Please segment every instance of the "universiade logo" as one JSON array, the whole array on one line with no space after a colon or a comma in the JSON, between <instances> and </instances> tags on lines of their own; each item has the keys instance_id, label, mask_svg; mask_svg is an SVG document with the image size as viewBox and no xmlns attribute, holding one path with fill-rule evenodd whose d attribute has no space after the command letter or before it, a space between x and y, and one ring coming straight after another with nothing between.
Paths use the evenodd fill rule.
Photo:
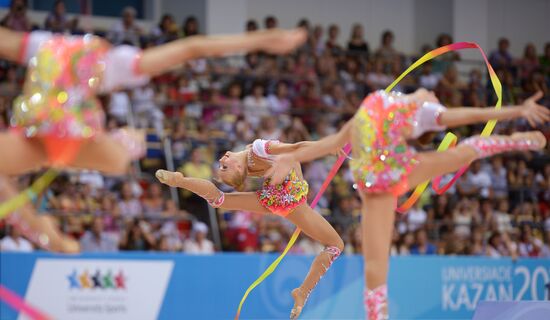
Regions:
<instances>
[{"instance_id":1,"label":"universiade logo","mask_svg":"<svg viewBox=\"0 0 550 320\"><path fill-rule=\"evenodd\" d=\"M110 270L105 273L101 273L99 270L92 274L91 274L86 270L79 274L74 269L71 274L67 275L67 279L69 282L69 289L101 289L126 290L126 278L122 270L115 276Z\"/></svg>"}]
</instances>

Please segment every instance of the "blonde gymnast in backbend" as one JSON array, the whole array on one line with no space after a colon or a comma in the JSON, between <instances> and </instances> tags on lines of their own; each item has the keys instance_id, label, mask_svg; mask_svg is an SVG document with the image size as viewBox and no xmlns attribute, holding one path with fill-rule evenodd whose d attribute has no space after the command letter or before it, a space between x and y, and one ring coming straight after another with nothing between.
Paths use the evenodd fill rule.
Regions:
<instances>
[{"instance_id":1,"label":"blonde gymnast in backbend","mask_svg":"<svg viewBox=\"0 0 550 320\"><path fill-rule=\"evenodd\" d=\"M321 278L328 270L335 259L339 256L343 249L344 243L333 227L318 213L313 210L306 202L308 193L308 185L302 175L300 163L294 162L288 175L277 185L270 185L268 180L264 181L262 188L256 192L236 192L224 194L211 182L207 180L187 177L178 172L159 170L156 175L161 182L173 187L185 188L204 198L214 207L229 210L245 210L262 214L272 213L288 219L312 238L325 246L324 250L315 258L306 277L300 286L290 292L295 302L289 318L294 319L298 318L310 294ZM294 144L287 144L276 141L257 139L242 152L227 152L220 160L219 177L225 183L239 190L248 176L262 177L270 168L274 156L301 149L307 146L309 142Z\"/></svg>"},{"instance_id":2,"label":"blonde gymnast in backbend","mask_svg":"<svg viewBox=\"0 0 550 320\"><path fill-rule=\"evenodd\" d=\"M104 113L96 95L146 83L150 77L167 71L189 60L201 57L212 57L227 54L261 50L276 54L289 52L305 41L304 30L283 31L277 30L255 32L239 35L217 36L197 36L175 41L156 47L144 50L129 46L113 47L103 39L93 36L66 36L43 32L19 33L0 27L0 57L15 62L28 65L27 76L22 95L15 101L10 131L0 133L0 148L10 152L3 152L0 158L0 176L18 175L44 167L87 169L100 171L107 174L122 174L131 160L140 157L144 151L143 136L136 132L124 129L108 133L103 131ZM51 228L41 230L31 229L41 234L29 237L38 238L61 239L60 235L52 233ZM76 247L57 244L51 247L65 248L69 251L77 251ZM30 223L26 224L40 229L40 224ZM9 184L9 180L2 176L2 183ZM11 192L0 195L5 199ZM29 218L31 215L22 215L22 219Z\"/></svg>"},{"instance_id":3,"label":"blonde gymnast in backbend","mask_svg":"<svg viewBox=\"0 0 550 320\"><path fill-rule=\"evenodd\" d=\"M495 120L507 120L525 117L532 126L550 121L550 110L535 102L543 96L540 92L525 101L523 105L503 108L499 110L483 108L457 108L447 109L439 103L435 96L423 88L412 94L406 95L378 91L366 97L356 114L338 133L285 154L275 157L271 168L265 176L272 178L272 183L278 183L293 167L293 163L309 161L335 152L351 141L352 146L352 157L350 164L362 202L363 255L365 260L365 305L367 320L388 319L387 292L387 279L390 245L398 197L423 182L438 176L455 171L476 160L504 152L543 149L547 143L545 137L539 131L517 133L507 136L472 137L464 140L457 147L441 152L417 152L407 144L407 140L417 138L426 132L441 131L449 128Z\"/></svg>"}]
</instances>

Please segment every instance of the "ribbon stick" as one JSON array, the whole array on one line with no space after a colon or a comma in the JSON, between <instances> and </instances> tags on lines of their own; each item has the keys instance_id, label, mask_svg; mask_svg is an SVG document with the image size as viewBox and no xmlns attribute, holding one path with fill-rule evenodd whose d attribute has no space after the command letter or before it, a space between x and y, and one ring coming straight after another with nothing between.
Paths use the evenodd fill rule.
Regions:
<instances>
[{"instance_id":1,"label":"ribbon stick","mask_svg":"<svg viewBox=\"0 0 550 320\"><path fill-rule=\"evenodd\" d=\"M52 319L28 304L20 297L15 293L0 284L0 300L4 301L8 305L17 311L23 313L29 317L34 320L47 320Z\"/></svg>"},{"instance_id":2,"label":"ribbon stick","mask_svg":"<svg viewBox=\"0 0 550 320\"><path fill-rule=\"evenodd\" d=\"M58 173L55 169L49 169L38 179L28 188L14 197L5 202L0 205L0 220L10 213L15 211L24 205L32 199L32 198L40 193L57 177Z\"/></svg>"},{"instance_id":3,"label":"ribbon stick","mask_svg":"<svg viewBox=\"0 0 550 320\"><path fill-rule=\"evenodd\" d=\"M302 229L296 228L283 252L247 289L244 295L239 304L235 320L239 319L243 304L251 291L267 278L277 267L282 260L286 255L296 241ZM343 163L351 150L351 145L347 144L343 149L345 155L342 155L339 157L326 178L323 183L320 189L311 203L311 207L314 208L315 207L333 178L336 174Z\"/></svg>"}]
</instances>

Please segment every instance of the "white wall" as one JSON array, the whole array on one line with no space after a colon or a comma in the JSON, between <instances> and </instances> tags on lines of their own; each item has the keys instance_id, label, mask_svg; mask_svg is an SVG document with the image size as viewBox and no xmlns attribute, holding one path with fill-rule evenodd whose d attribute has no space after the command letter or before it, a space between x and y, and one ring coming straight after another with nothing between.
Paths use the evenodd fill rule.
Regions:
<instances>
[{"instance_id":1,"label":"white wall","mask_svg":"<svg viewBox=\"0 0 550 320\"><path fill-rule=\"evenodd\" d=\"M166 13L170 14L174 17L177 24L181 27L184 21L188 16L192 15L196 17L199 23L199 27L201 32L205 32L206 16L206 0L162 0L160 6L161 12L161 16ZM156 21L154 23L156 24L160 21Z\"/></svg>"},{"instance_id":2,"label":"white wall","mask_svg":"<svg viewBox=\"0 0 550 320\"><path fill-rule=\"evenodd\" d=\"M247 0L206 0L206 12L208 13L206 17L206 32L210 34L219 34L238 33L243 32L247 18L246 12Z\"/></svg>"},{"instance_id":3,"label":"white wall","mask_svg":"<svg viewBox=\"0 0 550 320\"><path fill-rule=\"evenodd\" d=\"M360 23L364 26L366 38L373 50L379 46L381 33L386 29L392 29L395 34L395 47L399 50L406 52L414 52L414 0L388 0L384 1L368 0L275 0L247 0L247 18L256 20L263 25L264 18L268 15L273 15L278 18L280 26L284 28L294 27L301 18L307 17L312 24L320 24L326 27L334 22L341 27L340 40L341 44L346 45L349 38L351 27L354 23Z\"/></svg>"},{"instance_id":4,"label":"white wall","mask_svg":"<svg viewBox=\"0 0 550 320\"><path fill-rule=\"evenodd\" d=\"M94 17L78 15L79 21L79 26L87 31L87 29L93 30L94 29L105 30L109 30L113 24L119 20L119 18L100 16L92 16ZM43 27L46 18L49 12L43 11L29 11L28 16L32 23ZM144 20L137 20L138 24L146 30L150 30L151 28L156 22ZM5 9L0 9L0 17L4 17L9 11ZM76 15L69 14L68 16L71 18Z\"/></svg>"},{"instance_id":5,"label":"white wall","mask_svg":"<svg viewBox=\"0 0 550 320\"><path fill-rule=\"evenodd\" d=\"M489 8L489 0L455 0L453 7L453 37L455 42L459 42L463 41L470 42L476 42L487 54L490 50L489 45L488 28L489 24L488 20ZM481 60L479 52L472 50L464 50L460 53L463 58Z\"/></svg>"},{"instance_id":6,"label":"white wall","mask_svg":"<svg viewBox=\"0 0 550 320\"><path fill-rule=\"evenodd\" d=\"M196 15L201 25L201 30L210 33L229 33L242 32L246 19L256 19L261 25L266 15L275 15L279 20L280 26L286 28L294 27L301 17L307 17L312 24L321 24L325 26L336 22L341 28L340 39L341 45L346 45L352 25L357 22L364 26L366 37L373 51L379 46L381 33L387 28L395 32L395 48L406 53L417 53L421 46L426 43L433 45L437 35L444 32L453 35L455 41L476 41L487 51L493 50L499 37L504 36L510 38L512 54L520 56L526 43L530 41L535 43L539 53L550 39L550 0L151 0L154 20L139 22L146 28L157 24L160 14L167 13L174 15L180 25L188 15ZM93 17L90 23L95 28L108 29L117 18ZM42 25L46 12L30 12L31 19ZM479 55L473 51L464 53L464 57L479 59ZM0 15L4 15L6 11L0 9Z\"/></svg>"},{"instance_id":7,"label":"white wall","mask_svg":"<svg viewBox=\"0 0 550 320\"><path fill-rule=\"evenodd\" d=\"M421 48L425 43L435 48L435 43L438 36L443 33L452 35L453 31L453 1L445 0L416 0L414 8L415 30L415 40L414 49L419 52Z\"/></svg>"},{"instance_id":8,"label":"white wall","mask_svg":"<svg viewBox=\"0 0 550 320\"><path fill-rule=\"evenodd\" d=\"M541 54L544 48L545 43L550 41L550 0L489 0L489 8L490 8L488 21L489 28L488 32L489 46L492 50L496 48L498 39L504 36L510 40L511 48L511 52L518 57L523 55L524 46L529 42L533 42L537 48L537 52Z\"/></svg>"}]
</instances>

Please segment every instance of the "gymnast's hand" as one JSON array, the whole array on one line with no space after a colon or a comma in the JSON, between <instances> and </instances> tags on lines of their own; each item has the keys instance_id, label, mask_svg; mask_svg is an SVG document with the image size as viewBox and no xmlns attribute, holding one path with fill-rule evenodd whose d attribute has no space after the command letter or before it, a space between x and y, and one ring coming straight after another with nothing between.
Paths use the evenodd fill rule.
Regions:
<instances>
[{"instance_id":1,"label":"gymnast's hand","mask_svg":"<svg viewBox=\"0 0 550 320\"><path fill-rule=\"evenodd\" d=\"M179 180L183 179L184 175L180 172L173 172L161 169L156 171L155 175L160 182L167 185L171 187L178 187L178 184Z\"/></svg>"},{"instance_id":2,"label":"gymnast's hand","mask_svg":"<svg viewBox=\"0 0 550 320\"><path fill-rule=\"evenodd\" d=\"M522 106L525 107L521 111L522 117L526 119L532 127L536 127L538 124L542 124L550 120L550 109L535 102L543 97L542 91L538 91L538 92L525 100Z\"/></svg>"},{"instance_id":3,"label":"gymnast's hand","mask_svg":"<svg viewBox=\"0 0 550 320\"><path fill-rule=\"evenodd\" d=\"M288 154L283 154L273 157L271 168L268 169L264 175L264 178L268 178L271 179L270 182L271 185L276 185L282 183L286 177L294 167L296 163L296 161L292 155Z\"/></svg>"}]
</instances>

